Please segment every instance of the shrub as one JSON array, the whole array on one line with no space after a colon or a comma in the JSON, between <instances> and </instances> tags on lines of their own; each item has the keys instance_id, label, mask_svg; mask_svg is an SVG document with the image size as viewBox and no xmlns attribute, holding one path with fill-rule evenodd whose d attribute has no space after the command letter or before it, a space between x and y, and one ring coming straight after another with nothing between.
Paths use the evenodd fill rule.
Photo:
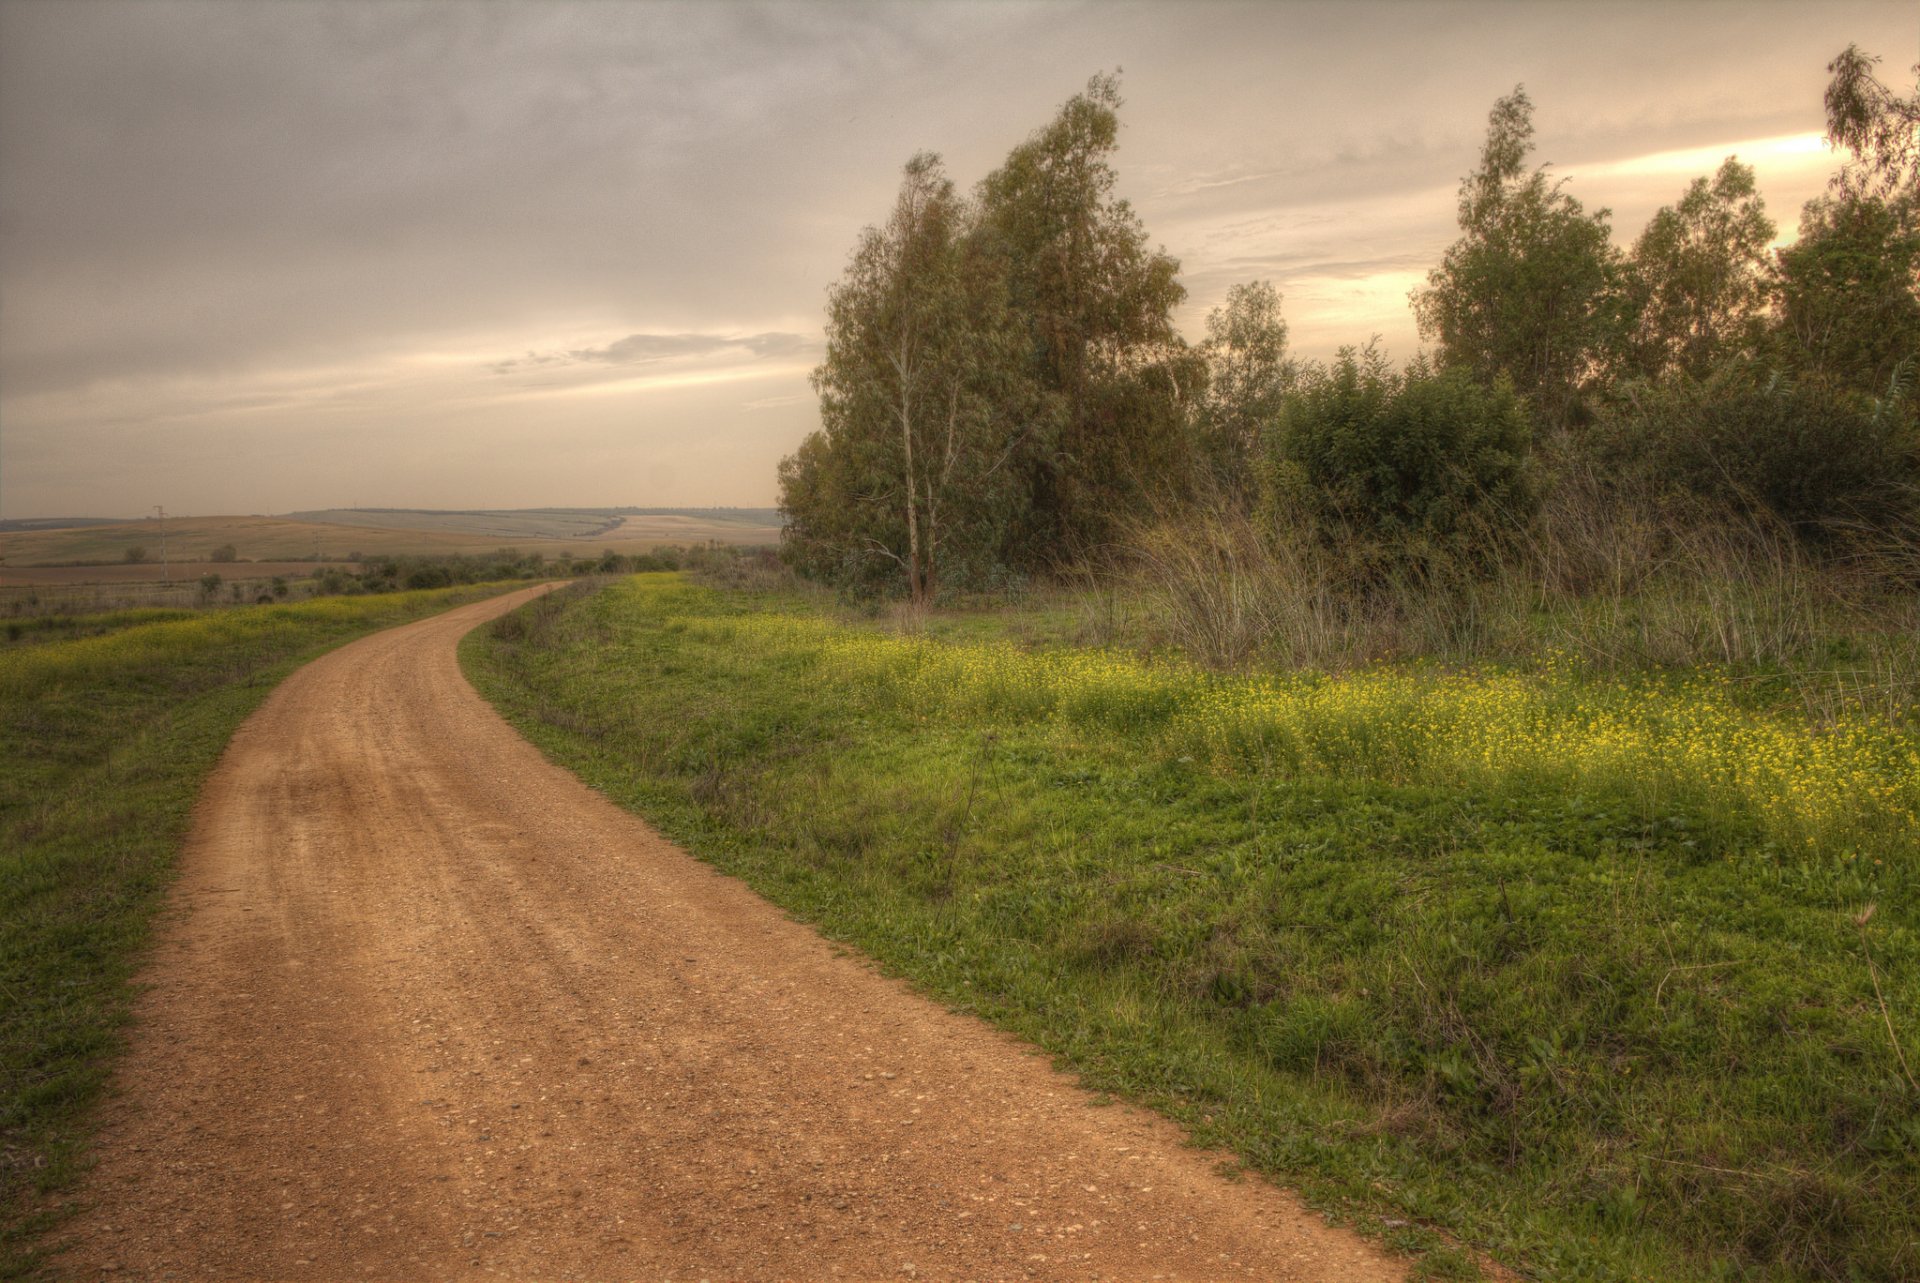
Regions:
<instances>
[{"instance_id":1,"label":"shrub","mask_svg":"<svg viewBox=\"0 0 1920 1283\"><path fill-rule=\"evenodd\" d=\"M1526 460L1532 435L1526 405L1504 377L1487 388L1462 369L1436 373L1422 360L1397 373L1370 347L1362 352L1345 348L1330 368L1313 368L1286 402L1270 473L1270 501L1276 523L1304 523L1360 577L1373 581L1410 566L1428 572L1489 568L1502 540L1536 505Z\"/></svg>"},{"instance_id":2,"label":"shrub","mask_svg":"<svg viewBox=\"0 0 1920 1283\"><path fill-rule=\"evenodd\" d=\"M210 550L209 560L216 563L231 563L237 561L237 548L232 544L226 544Z\"/></svg>"},{"instance_id":3,"label":"shrub","mask_svg":"<svg viewBox=\"0 0 1920 1283\"><path fill-rule=\"evenodd\" d=\"M450 586L454 581L454 576L446 566L438 565L423 565L410 570L404 577L404 586L410 590L423 590Z\"/></svg>"},{"instance_id":4,"label":"shrub","mask_svg":"<svg viewBox=\"0 0 1920 1283\"><path fill-rule=\"evenodd\" d=\"M1608 469L1619 478L1637 476L1652 486L1721 506L1730 513L1774 518L1808 541L1824 542L1846 528L1892 529L1914 514L1920 459L1911 423L1896 410L1820 383L1790 379L1743 366L1730 368L1703 382L1681 377L1633 389L1596 430L1597 452Z\"/></svg>"},{"instance_id":5,"label":"shrub","mask_svg":"<svg viewBox=\"0 0 1920 1283\"><path fill-rule=\"evenodd\" d=\"M123 554L125 562L129 564L140 564L146 562L149 554L147 548L142 545L134 545L128 547Z\"/></svg>"}]
</instances>

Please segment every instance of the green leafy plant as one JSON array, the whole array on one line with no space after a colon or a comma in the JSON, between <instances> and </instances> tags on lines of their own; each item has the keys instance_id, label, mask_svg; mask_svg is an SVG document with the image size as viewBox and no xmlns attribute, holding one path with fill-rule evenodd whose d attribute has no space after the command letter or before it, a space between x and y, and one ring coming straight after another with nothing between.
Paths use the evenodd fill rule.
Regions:
<instances>
[{"instance_id":1,"label":"green leafy plant","mask_svg":"<svg viewBox=\"0 0 1920 1283\"><path fill-rule=\"evenodd\" d=\"M1463 368L1436 372L1420 360L1398 372L1373 348L1343 351L1330 367L1310 369L1286 402L1270 472L1271 519L1278 525L1304 523L1362 579L1379 579L1392 569L1409 567L1433 574L1488 565L1502 537L1522 522L1536 502L1526 460L1532 432L1526 407L1504 375L1484 386Z\"/></svg>"}]
</instances>

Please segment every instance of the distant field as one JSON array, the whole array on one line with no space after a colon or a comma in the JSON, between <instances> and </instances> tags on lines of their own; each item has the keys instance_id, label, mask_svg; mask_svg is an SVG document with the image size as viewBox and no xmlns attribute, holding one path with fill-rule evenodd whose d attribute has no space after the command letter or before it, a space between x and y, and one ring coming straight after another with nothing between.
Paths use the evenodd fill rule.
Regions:
<instances>
[{"instance_id":1,"label":"distant field","mask_svg":"<svg viewBox=\"0 0 1920 1283\"><path fill-rule=\"evenodd\" d=\"M329 565L356 571L357 564L343 561L317 564L309 561L243 562L174 561L164 566L158 560L136 564L122 562L99 565L14 566L0 565L0 587L61 587L80 584L160 584L170 581L194 581L211 572L227 580L310 576Z\"/></svg>"},{"instance_id":2,"label":"distant field","mask_svg":"<svg viewBox=\"0 0 1920 1283\"><path fill-rule=\"evenodd\" d=\"M113 524L117 519L111 518L76 517L57 517L53 518L20 518L0 519L0 534L12 532L70 528L91 525Z\"/></svg>"},{"instance_id":3,"label":"distant field","mask_svg":"<svg viewBox=\"0 0 1920 1283\"><path fill-rule=\"evenodd\" d=\"M443 513L358 510L332 510L292 517L172 517L163 522L169 561L181 563L208 561L214 549L231 544L243 561L344 560L380 556L478 554L509 546L550 556L578 557L606 550L632 554L665 544L700 544L711 540L740 545L773 544L779 539L776 514L747 510L617 513L610 511L498 513ZM71 565L77 563L124 563L129 548L142 546L151 562L161 558L161 522L145 519L101 525L0 533L0 562L9 576L24 567ZM236 565L223 575L250 573Z\"/></svg>"},{"instance_id":4,"label":"distant field","mask_svg":"<svg viewBox=\"0 0 1920 1283\"><path fill-rule=\"evenodd\" d=\"M734 543L742 530L778 530L778 511L769 509L574 509L462 510L332 509L286 514L289 519L389 530L427 530L518 540L559 538L593 539L617 532L679 531L685 529L713 530L713 536Z\"/></svg>"},{"instance_id":5,"label":"distant field","mask_svg":"<svg viewBox=\"0 0 1920 1283\"><path fill-rule=\"evenodd\" d=\"M535 509L531 510L465 510L327 509L284 514L290 520L382 530L426 531L479 536L493 540L574 539L604 535L619 525L621 519L607 511Z\"/></svg>"}]
</instances>

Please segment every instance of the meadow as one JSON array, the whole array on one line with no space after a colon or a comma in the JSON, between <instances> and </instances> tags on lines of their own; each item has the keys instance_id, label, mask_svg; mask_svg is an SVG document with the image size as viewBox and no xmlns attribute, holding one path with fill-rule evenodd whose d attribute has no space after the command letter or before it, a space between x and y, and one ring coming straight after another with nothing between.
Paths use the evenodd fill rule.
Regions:
<instances>
[{"instance_id":1,"label":"meadow","mask_svg":"<svg viewBox=\"0 0 1920 1283\"><path fill-rule=\"evenodd\" d=\"M463 655L476 684L552 756L708 860L957 1008L978 1013L1054 1052L1096 1088L1150 1104L1336 1215L1417 1254L1425 1277L1474 1277L1489 1259L1527 1276L1562 1279L1908 1279L1920 1274L1920 944L1914 910L1920 743L1913 724L1852 710L1819 719L1726 671L1605 672L1551 651L1523 664L1366 666L1339 675L1200 669L1175 655L1063 645L1058 619L1009 609L934 620L917 632L839 613L823 597L712 591L671 576L640 576L594 594L544 600L469 638Z\"/></svg>"},{"instance_id":2,"label":"meadow","mask_svg":"<svg viewBox=\"0 0 1920 1283\"><path fill-rule=\"evenodd\" d=\"M289 671L325 650L356 637L501 591L496 585L200 610L156 609L15 621L0 649L0 1199L0 1277L34 1269L33 1243L62 1216L85 1158L89 1111L109 1079L131 1005L131 982L165 895L195 797L236 727Z\"/></svg>"},{"instance_id":3,"label":"meadow","mask_svg":"<svg viewBox=\"0 0 1920 1283\"><path fill-rule=\"evenodd\" d=\"M732 545L769 545L779 540L777 522L762 510L725 510L621 515L611 510L552 513L547 511L442 513L405 510L327 510L281 516L206 516L135 520L61 528L0 531L0 567L96 565L122 574L130 549L141 549L147 561L161 560L163 532L171 562L196 562L210 559L215 549L231 547L241 562L286 560L355 561L386 557L484 556L500 552L504 546L553 558L597 556L607 550L626 555L647 552L664 545L697 545L712 541Z\"/></svg>"}]
</instances>

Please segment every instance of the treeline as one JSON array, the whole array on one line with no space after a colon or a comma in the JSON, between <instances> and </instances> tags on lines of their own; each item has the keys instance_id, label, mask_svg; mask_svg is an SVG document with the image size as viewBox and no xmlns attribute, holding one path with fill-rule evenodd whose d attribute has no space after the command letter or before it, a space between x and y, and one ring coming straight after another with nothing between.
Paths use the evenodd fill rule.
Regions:
<instances>
[{"instance_id":1,"label":"treeline","mask_svg":"<svg viewBox=\"0 0 1920 1283\"><path fill-rule=\"evenodd\" d=\"M1185 296L1175 259L1151 247L1137 214L1113 192L1120 95L1114 77L1100 76L965 196L930 153L910 160L888 220L864 231L829 298L826 357L814 373L822 424L779 469L786 558L798 571L855 592L928 599L944 588L992 588L1126 550L1160 556L1169 523L1217 546L1253 531L1264 546L1312 556L1316 576L1342 594L1471 581L1515 570L1516 549L1531 550L1527 574L1560 578L1569 591L1618 573L1622 541L1650 548L1705 528L1739 531L1831 563L1913 573L1920 475L1920 90L1903 99L1875 78L1875 60L1851 47L1829 66L1828 137L1852 157L1800 218L1798 240L1780 251L1752 169L1733 157L1660 210L1630 248L1614 243L1608 210L1589 211L1545 165L1533 165L1533 105L1522 88L1494 104L1478 165L1459 186L1459 237L1411 300L1427 351L1399 368L1367 344L1323 364L1290 358L1279 292L1267 281L1234 286L1195 346L1181 339L1171 317Z\"/></svg>"},{"instance_id":2,"label":"treeline","mask_svg":"<svg viewBox=\"0 0 1920 1283\"><path fill-rule=\"evenodd\" d=\"M314 592L327 596L430 589L507 580L684 570L700 572L732 572L736 562L753 562L761 551L713 543L705 545L661 545L643 553L621 553L608 548L596 556L566 557L504 548L488 554L396 556L363 558L356 552L352 557L361 565L357 573L332 566L315 575Z\"/></svg>"}]
</instances>

